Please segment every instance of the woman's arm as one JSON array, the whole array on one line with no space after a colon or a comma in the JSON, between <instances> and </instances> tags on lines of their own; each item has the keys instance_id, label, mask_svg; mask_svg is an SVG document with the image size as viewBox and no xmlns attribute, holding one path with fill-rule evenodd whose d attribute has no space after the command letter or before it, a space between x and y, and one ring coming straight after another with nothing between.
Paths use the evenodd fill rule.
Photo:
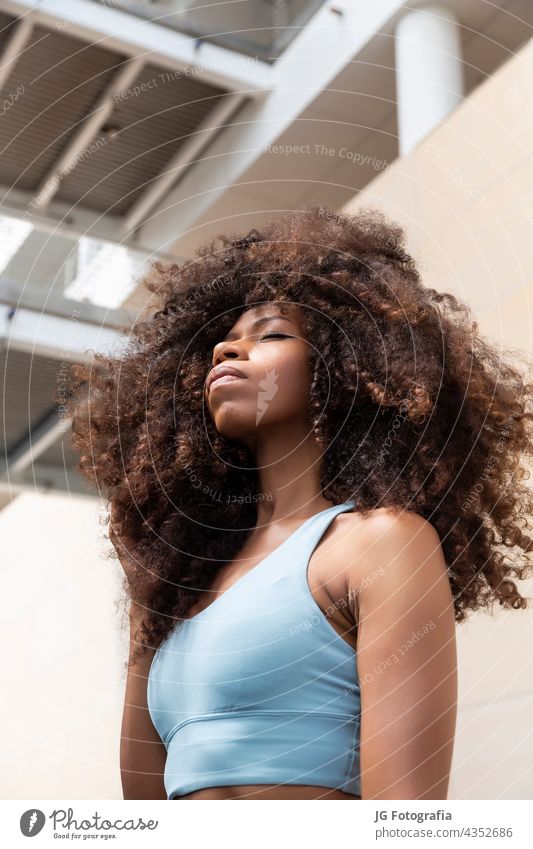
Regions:
<instances>
[{"instance_id":1,"label":"woman's arm","mask_svg":"<svg viewBox=\"0 0 533 849\"><path fill-rule=\"evenodd\" d=\"M124 799L167 799L163 778L166 759L166 749L153 724L148 710L147 697L148 674L155 650L149 649L141 659L131 664L132 651L137 644L140 625L143 612L132 600L130 608L130 662L126 683L120 742L120 765L123 794ZM116 505L112 504L109 537L116 550L125 575L128 581L135 568L131 553L118 533L116 525L118 517Z\"/></svg>"},{"instance_id":2,"label":"woman's arm","mask_svg":"<svg viewBox=\"0 0 533 849\"><path fill-rule=\"evenodd\" d=\"M147 702L147 683L150 664L154 655L154 650L148 650L147 654L128 670L122 721L120 749L120 767L124 799L167 799L163 779L166 757L166 749L150 718ZM130 612L130 647L135 645L136 633L139 626L138 617Z\"/></svg>"},{"instance_id":3,"label":"woman's arm","mask_svg":"<svg viewBox=\"0 0 533 849\"><path fill-rule=\"evenodd\" d=\"M379 510L359 527L356 560L349 570L350 596L358 625L357 665L361 694L361 727L360 750L363 799L447 799L456 722L457 668L453 599L439 537L434 527L417 514L406 511L396 514Z\"/></svg>"}]
</instances>

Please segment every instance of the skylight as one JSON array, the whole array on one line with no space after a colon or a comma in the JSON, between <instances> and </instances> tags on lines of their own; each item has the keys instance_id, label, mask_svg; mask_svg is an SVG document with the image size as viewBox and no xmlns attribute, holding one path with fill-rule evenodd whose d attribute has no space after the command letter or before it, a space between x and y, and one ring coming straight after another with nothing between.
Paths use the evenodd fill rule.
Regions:
<instances>
[{"instance_id":1,"label":"skylight","mask_svg":"<svg viewBox=\"0 0 533 849\"><path fill-rule=\"evenodd\" d=\"M221 46L266 62L274 62L305 26L323 4L324 0L243 0L156 0L92 0L101 5L109 5L162 26L170 28L204 41Z\"/></svg>"},{"instance_id":2,"label":"skylight","mask_svg":"<svg viewBox=\"0 0 533 849\"><path fill-rule=\"evenodd\" d=\"M83 237L78 241L77 254L77 268L75 277L64 290L65 297L79 301L88 301L95 305L110 309L115 309L121 306L135 288L143 271L146 255L121 245L107 243L90 237Z\"/></svg>"},{"instance_id":3,"label":"skylight","mask_svg":"<svg viewBox=\"0 0 533 849\"><path fill-rule=\"evenodd\" d=\"M0 274L4 271L27 238L33 228L32 224L24 220L2 215L0 215Z\"/></svg>"}]
</instances>

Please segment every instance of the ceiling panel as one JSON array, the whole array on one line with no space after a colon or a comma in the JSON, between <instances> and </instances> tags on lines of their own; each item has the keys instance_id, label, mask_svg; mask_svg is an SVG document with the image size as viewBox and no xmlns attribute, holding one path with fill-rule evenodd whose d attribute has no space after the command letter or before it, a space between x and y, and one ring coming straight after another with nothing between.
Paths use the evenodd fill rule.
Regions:
<instances>
[{"instance_id":1,"label":"ceiling panel","mask_svg":"<svg viewBox=\"0 0 533 849\"><path fill-rule=\"evenodd\" d=\"M84 207L116 215L126 213L184 143L208 114L217 106L226 93L223 89L209 85L192 76L174 74L154 65L147 65L134 83L116 99L116 106L107 124L118 131L110 140L84 159L62 182L57 199L71 203L80 202ZM136 88L142 89L135 95Z\"/></svg>"},{"instance_id":2,"label":"ceiling panel","mask_svg":"<svg viewBox=\"0 0 533 849\"><path fill-rule=\"evenodd\" d=\"M31 40L19 57L0 94L0 102L21 91L0 122L0 184L21 190L36 191L56 160L79 128L79 124L90 112L102 91L107 87L123 58L114 52L80 40L62 32L36 26L32 33Z\"/></svg>"}]
</instances>

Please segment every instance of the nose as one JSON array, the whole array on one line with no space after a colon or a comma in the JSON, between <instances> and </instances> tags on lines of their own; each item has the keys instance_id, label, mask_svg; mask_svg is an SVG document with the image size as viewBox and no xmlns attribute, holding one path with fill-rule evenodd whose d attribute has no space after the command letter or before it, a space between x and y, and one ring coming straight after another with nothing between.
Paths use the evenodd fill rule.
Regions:
<instances>
[{"instance_id":1,"label":"nose","mask_svg":"<svg viewBox=\"0 0 533 849\"><path fill-rule=\"evenodd\" d=\"M244 345L235 340L236 341L224 341L217 344L214 349L213 354L213 367L226 360L237 359L242 359L246 357L246 349Z\"/></svg>"}]
</instances>

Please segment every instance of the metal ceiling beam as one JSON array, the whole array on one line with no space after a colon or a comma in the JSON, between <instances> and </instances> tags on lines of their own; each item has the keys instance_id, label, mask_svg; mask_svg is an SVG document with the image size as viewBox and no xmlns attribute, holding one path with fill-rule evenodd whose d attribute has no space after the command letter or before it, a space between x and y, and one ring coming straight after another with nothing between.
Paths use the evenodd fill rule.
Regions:
<instances>
[{"instance_id":1,"label":"metal ceiling beam","mask_svg":"<svg viewBox=\"0 0 533 849\"><path fill-rule=\"evenodd\" d=\"M183 174L185 168L193 163L211 143L214 137L246 99L245 95L236 93L226 95L188 137L186 141L178 151L167 164L164 169L151 183L126 217L123 229L123 237L126 241L131 238L132 233L144 220L149 213Z\"/></svg>"},{"instance_id":2,"label":"metal ceiling beam","mask_svg":"<svg viewBox=\"0 0 533 849\"><path fill-rule=\"evenodd\" d=\"M273 70L269 64L237 53L209 42L203 42L199 48L195 37L134 16L125 11L83 0L2 0L2 11L16 15L24 15L31 9L34 13L36 22L58 29L58 21L63 31L99 46L131 56L141 56L166 68L180 71L197 72L204 82L231 91L243 91L250 97L260 97L270 88L273 77Z\"/></svg>"},{"instance_id":3,"label":"metal ceiling beam","mask_svg":"<svg viewBox=\"0 0 533 849\"><path fill-rule=\"evenodd\" d=\"M64 362L92 362L94 351L120 354L126 341L125 337L117 331L101 326L89 324L79 321L75 308L71 317L65 318L22 308L18 310L0 303L0 344L9 349L24 351L34 355L48 356Z\"/></svg>"},{"instance_id":4,"label":"metal ceiling beam","mask_svg":"<svg viewBox=\"0 0 533 849\"><path fill-rule=\"evenodd\" d=\"M19 189L6 184L0 184L0 199L3 213L31 221L36 229L43 230L54 234L77 237L83 235L89 235L96 238L101 237L110 241L119 241L118 235L122 221L121 216L108 214L104 216L102 212L79 207L65 201L61 201L54 197L50 206L41 213L37 211L32 214L30 205L35 193Z\"/></svg>"},{"instance_id":5,"label":"metal ceiling beam","mask_svg":"<svg viewBox=\"0 0 533 849\"><path fill-rule=\"evenodd\" d=\"M44 311L48 314L66 318L73 314L73 307L80 309L80 313L75 315L85 324L96 326L103 326L114 329L125 324L129 325L132 320L131 316L126 305L113 310L85 301L81 303L64 297L58 286L52 285L59 277L51 273L48 281L44 287L40 287L37 281L30 275L16 281L11 280L0 275L0 306L17 310L25 309L40 314Z\"/></svg>"},{"instance_id":6,"label":"metal ceiling beam","mask_svg":"<svg viewBox=\"0 0 533 849\"><path fill-rule=\"evenodd\" d=\"M61 418L57 409L50 411L44 419L31 429L21 442L14 447L0 465L0 478L9 480L12 476L16 476L32 466L38 458L52 445L59 440L71 426L71 420L66 417Z\"/></svg>"},{"instance_id":7,"label":"metal ceiling beam","mask_svg":"<svg viewBox=\"0 0 533 849\"><path fill-rule=\"evenodd\" d=\"M0 57L0 90L2 89L13 71L20 54L23 52L31 38L34 24L34 15L30 13L20 20L13 29L12 35L8 40Z\"/></svg>"},{"instance_id":8,"label":"metal ceiling beam","mask_svg":"<svg viewBox=\"0 0 533 849\"><path fill-rule=\"evenodd\" d=\"M112 113L115 107L114 93L127 88L137 79L145 63L144 58L136 58L126 62L124 66L118 71L106 89L101 95L93 112L83 120L74 136L61 155L54 163L51 170L42 183L30 204L31 210L42 212L47 206L60 187L62 179L74 168L79 158L93 141Z\"/></svg>"},{"instance_id":9,"label":"metal ceiling beam","mask_svg":"<svg viewBox=\"0 0 533 849\"><path fill-rule=\"evenodd\" d=\"M77 473L67 468L51 466L47 464L36 463L31 469L9 480L0 477L0 495L13 497L24 492L37 492L46 493L55 492L72 494L87 497L93 499L99 497L97 490L91 490L88 482Z\"/></svg>"},{"instance_id":10,"label":"metal ceiling beam","mask_svg":"<svg viewBox=\"0 0 533 849\"><path fill-rule=\"evenodd\" d=\"M61 201L54 197L49 207L45 210L29 214L28 209L33 197L33 193L12 188L6 184L0 184L0 200L8 193L9 201L1 201L2 214L10 215L23 220L30 220L36 230L47 232L52 236L59 236L70 237L74 240L84 236L101 239L107 242L128 246L128 240L121 238L121 232L123 228L123 217L76 207L69 203ZM144 248L137 242L131 245L136 251ZM153 250L147 247L146 251L149 255Z\"/></svg>"}]
</instances>

